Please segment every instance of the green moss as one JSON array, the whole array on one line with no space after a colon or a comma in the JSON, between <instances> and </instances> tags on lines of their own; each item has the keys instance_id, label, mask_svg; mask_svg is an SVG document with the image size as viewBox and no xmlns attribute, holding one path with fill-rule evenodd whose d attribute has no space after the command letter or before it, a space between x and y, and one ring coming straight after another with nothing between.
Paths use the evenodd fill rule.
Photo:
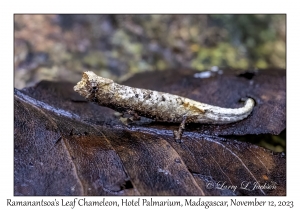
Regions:
<instances>
[{"instance_id":1,"label":"green moss","mask_svg":"<svg viewBox=\"0 0 300 210\"><path fill-rule=\"evenodd\" d=\"M90 51L88 54L83 57L83 63L89 66L96 68L100 67L105 66L107 62L105 61L107 60L103 54L99 51Z\"/></svg>"},{"instance_id":2,"label":"green moss","mask_svg":"<svg viewBox=\"0 0 300 210\"><path fill-rule=\"evenodd\" d=\"M51 49L43 53L50 57L45 61L46 65L61 66L70 71L81 72L85 70L92 70L107 69L112 77L120 77L137 72L170 69L176 69L183 66L200 70L210 69L212 65L222 68L228 68L245 69L254 67L261 68L275 67L280 68L285 68L286 64L285 56L286 52L286 32L286 15L246 15L88 15L71 15L67 21L73 22L66 27L56 22L52 22L47 30L41 25L31 22L26 24L26 20L16 19L16 24L25 26L15 28L15 34L21 42L16 42L17 54L26 54L35 56L40 53L37 49ZM33 59L27 59L34 64L29 66L45 65ZM43 37L44 42L40 42L35 46L36 40L32 37ZM35 24L37 28L33 31L27 24ZM29 44L24 49L24 43ZM34 79L34 74L29 77ZM23 65L20 61L17 65ZM65 18L61 16L57 19ZM28 60L23 58L24 62Z\"/></svg>"}]
</instances>

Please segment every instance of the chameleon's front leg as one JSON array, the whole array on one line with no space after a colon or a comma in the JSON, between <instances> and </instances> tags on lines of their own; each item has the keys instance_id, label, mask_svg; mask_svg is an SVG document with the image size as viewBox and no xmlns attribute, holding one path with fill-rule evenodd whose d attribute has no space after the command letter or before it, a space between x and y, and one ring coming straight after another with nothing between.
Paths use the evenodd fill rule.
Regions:
<instances>
[{"instance_id":1,"label":"chameleon's front leg","mask_svg":"<svg viewBox=\"0 0 300 210\"><path fill-rule=\"evenodd\" d=\"M133 120L135 121L139 121L141 119L139 115L134 111L129 110L128 112L131 116L132 115Z\"/></svg>"},{"instance_id":2,"label":"chameleon's front leg","mask_svg":"<svg viewBox=\"0 0 300 210\"><path fill-rule=\"evenodd\" d=\"M173 131L175 139L177 143L181 143L182 142L181 138L184 130L185 129L185 125L187 118L187 116L184 116L182 122L180 124L178 131L177 130Z\"/></svg>"},{"instance_id":3,"label":"chameleon's front leg","mask_svg":"<svg viewBox=\"0 0 300 210\"><path fill-rule=\"evenodd\" d=\"M128 118L130 117L126 118L131 121L139 121L140 119L140 117L135 111L129 110L126 111L121 113L121 117L124 118L125 118L125 115L128 114L132 116L133 117Z\"/></svg>"}]
</instances>

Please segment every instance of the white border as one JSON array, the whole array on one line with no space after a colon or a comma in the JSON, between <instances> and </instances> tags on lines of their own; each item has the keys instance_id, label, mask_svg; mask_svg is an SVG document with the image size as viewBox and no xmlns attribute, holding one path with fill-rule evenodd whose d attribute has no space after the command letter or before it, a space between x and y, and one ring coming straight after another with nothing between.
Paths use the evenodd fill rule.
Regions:
<instances>
[{"instance_id":1,"label":"white border","mask_svg":"<svg viewBox=\"0 0 300 210\"><path fill-rule=\"evenodd\" d=\"M0 21L1 33L0 37L1 49L1 88L0 88L2 100L1 107L1 149L0 153L1 157L0 200L1 209L9 209L6 205L6 199L10 198L14 199L18 197L13 197L13 14L16 13L164 13L194 13L198 14L217 13L276 13L287 14L287 96L288 100L287 107L287 158L288 162L287 179L287 197L259 197L260 200L294 200L294 204L299 208L300 204L296 196L300 188L297 176L300 173L299 168L299 146L299 127L298 123L299 119L299 87L298 87L300 75L299 66L299 21L300 20L298 6L295 1L269 1L260 0L244 1L238 0L226 1L222 0L214 1L192 1L188 0L182 1L161 1L156 0L146 1L88 1L57 1L59 0L45 1L30 0L24 1L10 1L4 0L1 5ZM217 200L223 200L227 197L205 197L206 199ZM250 200L254 197L238 197L239 200ZM28 200L33 199L33 197L21 197L17 200ZM164 200L168 197L154 197L158 199ZM274 207L264 207L264 209L274 209ZM38 197L41 199L48 197ZM130 207L125 207L125 209L130 209Z\"/></svg>"}]
</instances>

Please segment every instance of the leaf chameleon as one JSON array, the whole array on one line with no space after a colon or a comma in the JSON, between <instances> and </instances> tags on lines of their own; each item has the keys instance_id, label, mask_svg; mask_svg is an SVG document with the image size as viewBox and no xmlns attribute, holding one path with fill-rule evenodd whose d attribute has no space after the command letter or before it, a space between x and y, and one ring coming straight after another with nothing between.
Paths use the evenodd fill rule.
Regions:
<instances>
[{"instance_id":1,"label":"leaf chameleon","mask_svg":"<svg viewBox=\"0 0 300 210\"><path fill-rule=\"evenodd\" d=\"M180 140L183 131L186 123L197 123L220 124L224 124L231 123L242 120L248 116L252 111L255 104L254 100L250 98L247 99L244 106L240 108L223 108L206 104L183 97L167 93L131 87L118 84L112 80L98 76L90 71L84 73L82 78L73 89L89 101L95 102L99 105L108 107L122 113L128 112L136 116L141 116L150 118L155 120L155 121L180 123L178 131L174 131L175 139Z\"/></svg>"}]
</instances>

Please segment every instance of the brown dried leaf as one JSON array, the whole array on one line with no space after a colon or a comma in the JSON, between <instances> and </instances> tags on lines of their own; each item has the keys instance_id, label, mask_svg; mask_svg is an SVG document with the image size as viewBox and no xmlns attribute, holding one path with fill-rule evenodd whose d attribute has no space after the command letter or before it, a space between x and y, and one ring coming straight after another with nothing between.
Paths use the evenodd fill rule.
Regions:
<instances>
[{"instance_id":1,"label":"brown dried leaf","mask_svg":"<svg viewBox=\"0 0 300 210\"><path fill-rule=\"evenodd\" d=\"M36 87L25 89L21 91L15 90L15 172L14 176L15 184L15 195L286 195L286 163L284 155L276 154L257 146L196 132L185 132L182 143L176 143L173 137L172 131L167 124L156 126L135 125L127 127L121 123L112 110L86 102L72 90L73 85L68 83L41 82ZM250 183L248 188L252 189L256 182L273 186L277 189L250 190L241 189L241 184ZM237 186L237 189L220 189L223 182L227 186ZM211 190L208 186L214 185Z\"/></svg>"},{"instance_id":2,"label":"brown dried leaf","mask_svg":"<svg viewBox=\"0 0 300 210\"><path fill-rule=\"evenodd\" d=\"M211 135L234 135L257 134L263 134L267 133L277 135L281 133L286 127L286 70L275 69L245 72L243 73L230 70L216 72L209 71L204 74L210 74L210 78L195 78L195 76L203 73L183 69L180 71L165 71L158 74L155 72L148 72L136 75L123 83L126 85L172 93L205 103L222 107L231 108L241 107L240 99L250 97L256 100L256 105L251 115L244 120L235 123L220 125L195 124L187 127L188 130ZM164 125L154 124L148 126L159 128L164 128ZM177 125L171 128L176 129Z\"/></svg>"}]
</instances>

